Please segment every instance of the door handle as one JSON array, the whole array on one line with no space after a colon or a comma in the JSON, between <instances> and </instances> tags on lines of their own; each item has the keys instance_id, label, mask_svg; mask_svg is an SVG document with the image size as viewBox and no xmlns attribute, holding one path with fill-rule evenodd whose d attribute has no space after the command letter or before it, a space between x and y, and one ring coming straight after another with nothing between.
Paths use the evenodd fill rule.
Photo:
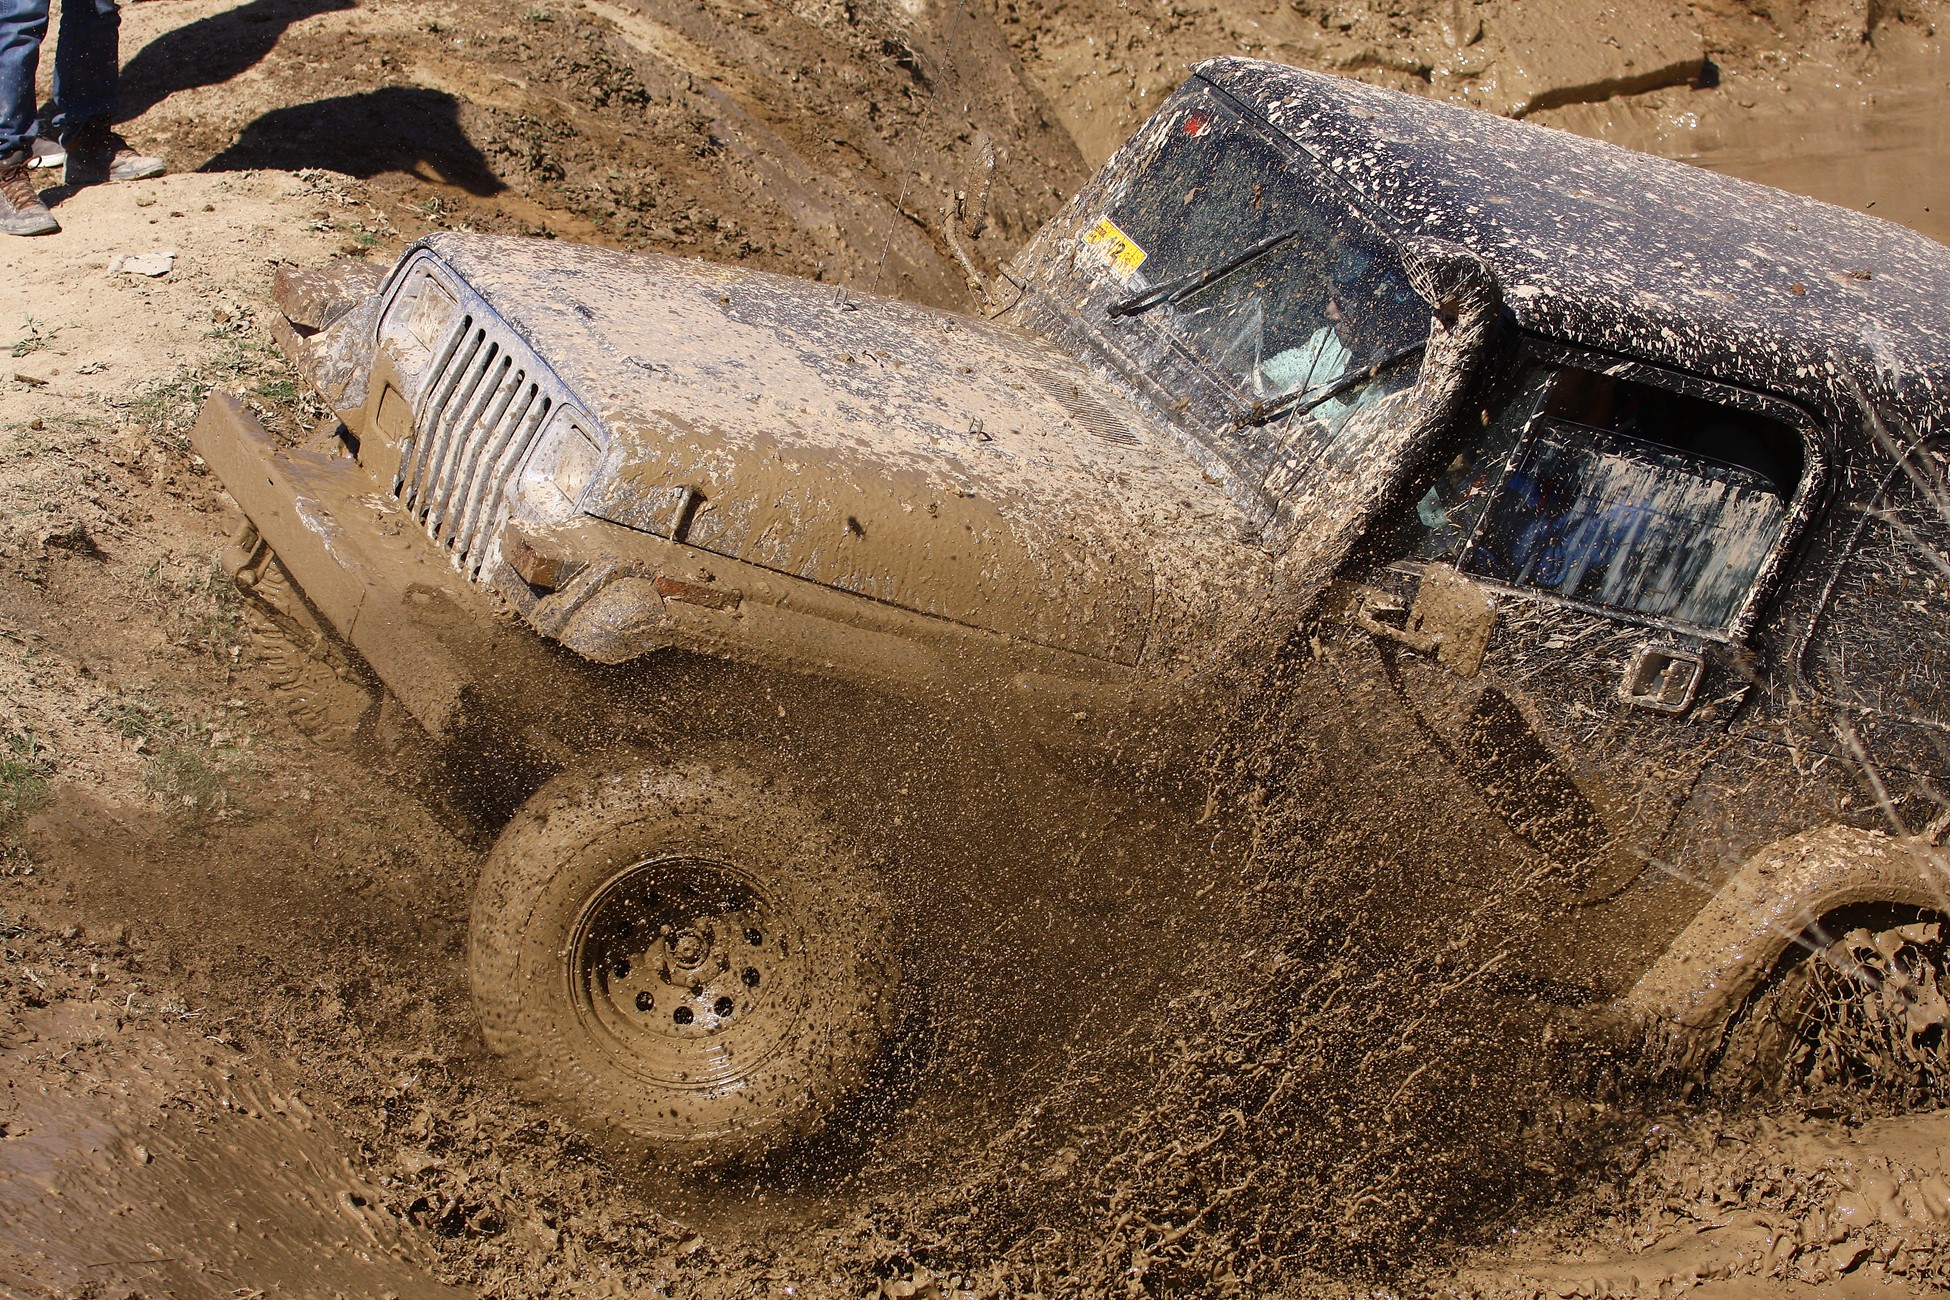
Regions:
<instances>
[{"instance_id":1,"label":"door handle","mask_svg":"<svg viewBox=\"0 0 1950 1300\"><path fill-rule=\"evenodd\" d=\"M1639 648L1621 680L1620 696L1628 704L1653 711L1673 715L1684 713L1692 703L1703 674L1704 664L1698 653L1669 644L1647 643Z\"/></svg>"}]
</instances>

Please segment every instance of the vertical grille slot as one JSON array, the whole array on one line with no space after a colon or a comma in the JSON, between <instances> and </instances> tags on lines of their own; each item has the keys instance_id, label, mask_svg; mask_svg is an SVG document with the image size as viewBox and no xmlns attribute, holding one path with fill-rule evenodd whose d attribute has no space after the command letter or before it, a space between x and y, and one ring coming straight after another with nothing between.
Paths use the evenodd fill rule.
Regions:
<instances>
[{"instance_id":1,"label":"vertical grille slot","mask_svg":"<svg viewBox=\"0 0 1950 1300\"><path fill-rule=\"evenodd\" d=\"M438 505L457 447L473 431L494 395L500 375L493 372L507 368L498 342L478 343L439 413L424 421L426 450L419 462L408 503L418 517L433 526L432 510Z\"/></svg>"},{"instance_id":2,"label":"vertical grille slot","mask_svg":"<svg viewBox=\"0 0 1950 1300\"><path fill-rule=\"evenodd\" d=\"M414 495L413 484L426 459L432 430L436 428L459 383L467 371L469 362L485 337L484 331L472 330L472 316L465 316L458 322L430 373L426 391L427 399L420 417L416 422L413 440L402 452L399 471L394 487L395 494L410 504Z\"/></svg>"},{"instance_id":3,"label":"vertical grille slot","mask_svg":"<svg viewBox=\"0 0 1950 1300\"><path fill-rule=\"evenodd\" d=\"M477 386L476 394L432 465L431 482L424 504L426 527L437 540L452 542L452 532L447 526L463 496L469 467L478 460L480 445L504 414L526 375L515 371L510 356L496 348L488 363L488 370Z\"/></svg>"},{"instance_id":4,"label":"vertical grille slot","mask_svg":"<svg viewBox=\"0 0 1950 1300\"><path fill-rule=\"evenodd\" d=\"M477 466L456 505L454 541L459 559L470 575L478 572L507 512L504 490L534 442L553 405L553 400L541 395L537 386L529 383L518 400L511 404L491 435L481 441Z\"/></svg>"},{"instance_id":5,"label":"vertical grille slot","mask_svg":"<svg viewBox=\"0 0 1950 1300\"><path fill-rule=\"evenodd\" d=\"M556 402L543 389L523 350L508 347L467 315L455 325L429 375L424 406L411 444L403 449L394 492L434 540L451 551L456 565L471 578L479 573L508 510L504 491L534 444Z\"/></svg>"}]
</instances>

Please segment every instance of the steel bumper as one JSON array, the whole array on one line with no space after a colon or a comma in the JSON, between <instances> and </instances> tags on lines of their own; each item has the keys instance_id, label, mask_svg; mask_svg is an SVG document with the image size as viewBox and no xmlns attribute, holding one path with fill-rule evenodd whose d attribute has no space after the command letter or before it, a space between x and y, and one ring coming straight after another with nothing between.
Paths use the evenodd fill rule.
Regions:
<instances>
[{"instance_id":1,"label":"steel bumper","mask_svg":"<svg viewBox=\"0 0 1950 1300\"><path fill-rule=\"evenodd\" d=\"M498 679L529 682L547 652L463 579L389 493L380 493L353 459L279 444L236 398L219 392L208 398L190 435L192 445L235 499L262 542L233 549L226 565L247 587L261 577L267 547L330 629L353 648L430 734L448 739L469 726Z\"/></svg>"}]
</instances>

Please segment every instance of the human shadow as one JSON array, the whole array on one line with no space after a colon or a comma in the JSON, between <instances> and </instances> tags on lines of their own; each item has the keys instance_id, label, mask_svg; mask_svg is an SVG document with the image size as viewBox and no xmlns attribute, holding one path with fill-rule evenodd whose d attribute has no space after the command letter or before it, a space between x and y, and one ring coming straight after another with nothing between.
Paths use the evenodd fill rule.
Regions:
<instances>
[{"instance_id":1,"label":"human shadow","mask_svg":"<svg viewBox=\"0 0 1950 1300\"><path fill-rule=\"evenodd\" d=\"M172 94L195 87L225 83L260 62L274 48L290 25L319 14L355 8L355 0L251 0L240 6L187 23L152 40L122 65L117 117L125 121L139 116Z\"/></svg>"},{"instance_id":2,"label":"human shadow","mask_svg":"<svg viewBox=\"0 0 1950 1300\"><path fill-rule=\"evenodd\" d=\"M507 189L458 122L458 102L446 92L414 87L388 87L358 94L320 100L270 111L249 123L233 144L207 161L199 170L213 172L267 169L291 171L318 167L365 179L389 172L405 173L423 181L457 187L481 198Z\"/></svg>"}]
</instances>

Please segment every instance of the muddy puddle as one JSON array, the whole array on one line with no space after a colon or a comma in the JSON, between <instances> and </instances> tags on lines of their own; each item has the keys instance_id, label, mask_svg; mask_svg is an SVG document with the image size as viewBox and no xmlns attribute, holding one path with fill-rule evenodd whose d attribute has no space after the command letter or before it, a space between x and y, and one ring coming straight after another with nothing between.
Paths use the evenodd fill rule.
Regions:
<instances>
[{"instance_id":1,"label":"muddy puddle","mask_svg":"<svg viewBox=\"0 0 1950 1300\"><path fill-rule=\"evenodd\" d=\"M1538 115L1540 121L1879 216L1950 243L1950 116L1943 109L1950 92L1950 63L1937 40L1897 44L1882 57L1872 78L1821 64L1762 60L1763 77L1699 90L1681 90L1578 106Z\"/></svg>"},{"instance_id":2,"label":"muddy puddle","mask_svg":"<svg viewBox=\"0 0 1950 1300\"><path fill-rule=\"evenodd\" d=\"M57 1292L97 1296L166 1295L179 1297L393 1295L409 1300L452 1300L472 1293L432 1281L436 1259L418 1230L381 1209L382 1194L355 1170L348 1149L319 1124L297 1090L278 1091L259 1062L196 1031L197 1018L131 1023L111 1003L62 1002L25 1017L0 1053L0 1077L7 1081L0 1156L0 1293L25 1296Z\"/></svg>"}]
</instances>

